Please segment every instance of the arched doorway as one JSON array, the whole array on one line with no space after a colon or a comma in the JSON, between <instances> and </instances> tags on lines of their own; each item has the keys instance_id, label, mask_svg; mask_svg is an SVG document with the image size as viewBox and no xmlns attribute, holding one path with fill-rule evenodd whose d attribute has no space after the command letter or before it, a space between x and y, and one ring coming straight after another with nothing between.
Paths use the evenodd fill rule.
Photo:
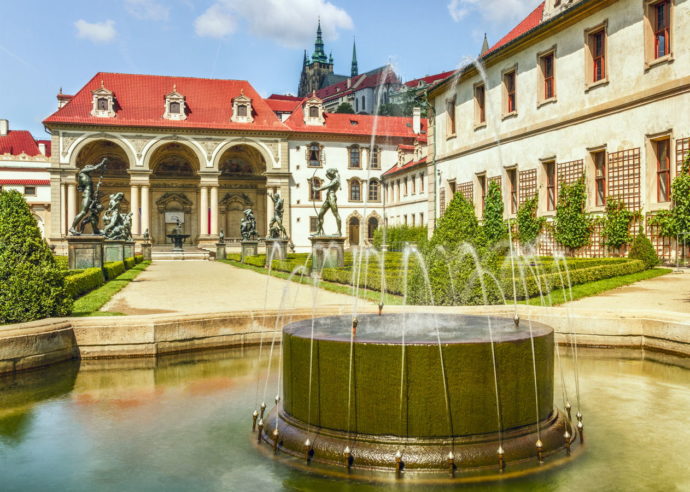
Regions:
<instances>
[{"instance_id":1,"label":"arched doorway","mask_svg":"<svg viewBox=\"0 0 690 492\"><path fill-rule=\"evenodd\" d=\"M220 195L221 199L220 206L219 228L224 229L226 238L239 241L240 237L239 226L244 210L251 207L257 220L257 231L261 237L266 235L267 200L266 195L266 162L262 154L253 145L239 144L230 147L221 154L218 161Z\"/></svg>"},{"instance_id":2,"label":"arched doorway","mask_svg":"<svg viewBox=\"0 0 690 492\"><path fill-rule=\"evenodd\" d=\"M350 246L359 246L360 228L360 222L359 218L355 217L350 217L348 224L348 237Z\"/></svg>"},{"instance_id":3,"label":"arched doorway","mask_svg":"<svg viewBox=\"0 0 690 492\"><path fill-rule=\"evenodd\" d=\"M184 234L190 234L190 243L195 243L199 235L199 174L199 161L194 151L187 145L176 142L171 142L158 147L151 156L149 163L152 172L150 179L152 194L152 200L156 206L152 210L150 235L155 244L171 243L167 237L177 225L178 218Z\"/></svg>"},{"instance_id":4,"label":"arched doorway","mask_svg":"<svg viewBox=\"0 0 690 492\"><path fill-rule=\"evenodd\" d=\"M379 222L377 218L375 217L370 217L367 222L367 237L370 242L373 241L374 234L376 230L377 230L379 226Z\"/></svg>"}]
</instances>

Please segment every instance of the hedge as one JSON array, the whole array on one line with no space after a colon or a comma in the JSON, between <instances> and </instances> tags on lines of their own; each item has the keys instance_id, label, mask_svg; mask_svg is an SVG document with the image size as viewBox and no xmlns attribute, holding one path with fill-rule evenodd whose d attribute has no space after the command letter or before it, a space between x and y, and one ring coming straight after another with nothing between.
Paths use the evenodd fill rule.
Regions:
<instances>
[{"instance_id":1,"label":"hedge","mask_svg":"<svg viewBox=\"0 0 690 492\"><path fill-rule=\"evenodd\" d=\"M103 264L103 271L105 275L106 280L111 280L124 273L126 269L124 261L117 261L115 262L111 262Z\"/></svg>"},{"instance_id":2,"label":"hedge","mask_svg":"<svg viewBox=\"0 0 690 492\"><path fill-rule=\"evenodd\" d=\"M100 268L96 267L78 271L70 275L65 278L65 285L68 292L74 299L101 286L105 283L105 278L103 272Z\"/></svg>"},{"instance_id":3,"label":"hedge","mask_svg":"<svg viewBox=\"0 0 690 492\"><path fill-rule=\"evenodd\" d=\"M137 264L138 264L144 261L144 259L143 255L139 254L134 256L135 262Z\"/></svg>"},{"instance_id":4,"label":"hedge","mask_svg":"<svg viewBox=\"0 0 690 492\"><path fill-rule=\"evenodd\" d=\"M136 265L136 261L134 257L128 257L130 258L125 258L124 261L125 267L127 270L130 269Z\"/></svg>"},{"instance_id":5,"label":"hedge","mask_svg":"<svg viewBox=\"0 0 690 492\"><path fill-rule=\"evenodd\" d=\"M63 270L68 270L68 257L66 256L61 256L55 255L57 256L54 256L55 261L59 268Z\"/></svg>"}]
</instances>

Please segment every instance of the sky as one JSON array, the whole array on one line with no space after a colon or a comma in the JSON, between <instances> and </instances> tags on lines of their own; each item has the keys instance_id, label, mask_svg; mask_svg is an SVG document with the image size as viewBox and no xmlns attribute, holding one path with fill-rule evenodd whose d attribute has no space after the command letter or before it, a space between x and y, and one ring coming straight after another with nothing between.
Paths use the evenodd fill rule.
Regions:
<instances>
[{"instance_id":1,"label":"sky","mask_svg":"<svg viewBox=\"0 0 690 492\"><path fill-rule=\"evenodd\" d=\"M35 138L47 138L41 121L56 110L56 95L61 87L65 94L74 94L98 71L248 80L261 95L296 93L305 48L311 55L319 17L323 28L326 53L333 53L336 74L350 74L352 42L356 40L360 74L391 62L404 81L457 68L479 53L485 32L492 45L539 4L539 0L125 0L65 0L58 2L43 0L0 0L3 4L0 19L0 119L10 119L10 129L31 131Z\"/></svg>"}]
</instances>

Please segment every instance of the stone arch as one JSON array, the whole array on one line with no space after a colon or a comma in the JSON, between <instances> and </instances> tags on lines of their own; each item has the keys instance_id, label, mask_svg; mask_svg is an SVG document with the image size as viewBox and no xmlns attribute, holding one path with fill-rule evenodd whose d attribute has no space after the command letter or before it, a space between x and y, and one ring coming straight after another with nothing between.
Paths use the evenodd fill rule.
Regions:
<instances>
[{"instance_id":1,"label":"stone arch","mask_svg":"<svg viewBox=\"0 0 690 492\"><path fill-rule=\"evenodd\" d=\"M67 152L69 163L71 167L77 167L77 161L81 152L89 145L99 141L109 142L116 145L121 148L123 153L126 155L129 168L133 168L136 164L136 153L130 142L113 134L103 133L98 134L93 134L82 137L74 141Z\"/></svg>"},{"instance_id":2,"label":"stone arch","mask_svg":"<svg viewBox=\"0 0 690 492\"><path fill-rule=\"evenodd\" d=\"M42 218L37 215L38 214L32 213L32 216L36 222L37 226L38 227L41 234L41 237L45 238L46 237L45 224Z\"/></svg>"},{"instance_id":3,"label":"stone arch","mask_svg":"<svg viewBox=\"0 0 690 492\"><path fill-rule=\"evenodd\" d=\"M220 222L220 228L224 230L226 237L231 238L240 238L240 223L243 216L243 211L249 208L253 208L254 204L248 194L240 192L229 192L223 197L219 203L220 208L220 212L223 218Z\"/></svg>"},{"instance_id":4,"label":"stone arch","mask_svg":"<svg viewBox=\"0 0 690 492\"><path fill-rule=\"evenodd\" d=\"M219 170L219 167L221 158L225 152L235 146L245 145L254 149L260 153L266 165L266 170L277 167L276 162L270 149L264 144L253 139L241 138L237 138L232 140L229 140L216 147L212 155L211 160L214 170Z\"/></svg>"},{"instance_id":5,"label":"stone arch","mask_svg":"<svg viewBox=\"0 0 690 492\"><path fill-rule=\"evenodd\" d=\"M175 141L166 141L152 148L152 152L147 155L147 165L152 172L151 178L166 177L175 177L197 179L202 167L202 162L192 147L183 142Z\"/></svg>"},{"instance_id":6,"label":"stone arch","mask_svg":"<svg viewBox=\"0 0 690 492\"><path fill-rule=\"evenodd\" d=\"M152 234L152 239L154 243L164 243L171 241L166 237L176 225L172 219L173 216L181 218L182 227L186 234L190 234L192 230L190 222L192 221L193 202L184 193L174 192L167 192L154 202L158 212L157 216L160 223L156 225L155 230L159 232Z\"/></svg>"},{"instance_id":7,"label":"stone arch","mask_svg":"<svg viewBox=\"0 0 690 492\"><path fill-rule=\"evenodd\" d=\"M198 142L188 137L180 136L169 136L167 137L163 137L153 140L146 144L142 151L144 168L153 171L151 164L152 159L158 149L172 143L181 145L187 148L194 153L198 162L198 167L197 171L204 169L207 163L206 154Z\"/></svg>"},{"instance_id":8,"label":"stone arch","mask_svg":"<svg viewBox=\"0 0 690 492\"><path fill-rule=\"evenodd\" d=\"M383 219L376 211L372 211L367 217L366 222L366 240L372 243L374 233L376 229L377 229L383 225ZM372 227L374 220L376 226Z\"/></svg>"},{"instance_id":9,"label":"stone arch","mask_svg":"<svg viewBox=\"0 0 690 492\"><path fill-rule=\"evenodd\" d=\"M241 144L227 147L217 158L214 164L219 172L221 178L235 178L256 177L265 178L265 173L267 169L267 163L265 158L259 150L252 146Z\"/></svg>"},{"instance_id":10,"label":"stone arch","mask_svg":"<svg viewBox=\"0 0 690 492\"><path fill-rule=\"evenodd\" d=\"M108 138L90 138L82 141L82 144L77 147L70 157L70 164L79 170L88 164L96 164L104 157L108 158L105 170L104 177L109 177L113 178L122 177L128 177L128 171L131 167L133 162L130 153L127 152L127 146L122 141Z\"/></svg>"}]
</instances>

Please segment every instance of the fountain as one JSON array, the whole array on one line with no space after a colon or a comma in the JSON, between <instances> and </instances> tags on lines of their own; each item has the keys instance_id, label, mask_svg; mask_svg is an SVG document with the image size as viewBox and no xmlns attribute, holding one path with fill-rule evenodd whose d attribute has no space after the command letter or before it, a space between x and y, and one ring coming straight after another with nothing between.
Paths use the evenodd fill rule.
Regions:
<instances>
[{"instance_id":1,"label":"fountain","mask_svg":"<svg viewBox=\"0 0 690 492\"><path fill-rule=\"evenodd\" d=\"M463 479L480 476L487 478L529 468L544 468L544 460L558 463L575 448L577 433L566 415L554 408L554 336L551 327L533 322L524 327L517 320L491 317L448 314L393 314L378 315L338 316L309 319L288 324L283 328L282 363L283 398L276 397L276 406L260 420L258 442L269 443L270 451L293 457L286 462L322 473L338 475L347 471L352 478L413 476L416 480ZM400 329L406 334L401 344Z\"/></svg>"}]
</instances>

